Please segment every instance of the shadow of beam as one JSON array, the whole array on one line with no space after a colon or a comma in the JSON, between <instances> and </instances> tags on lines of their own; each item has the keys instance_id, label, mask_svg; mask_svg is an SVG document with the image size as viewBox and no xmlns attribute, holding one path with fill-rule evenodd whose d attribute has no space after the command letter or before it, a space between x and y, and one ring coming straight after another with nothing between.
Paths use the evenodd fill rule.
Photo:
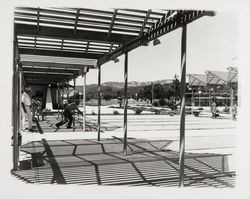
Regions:
<instances>
[{"instance_id":1,"label":"shadow of beam","mask_svg":"<svg viewBox=\"0 0 250 199\"><path fill-rule=\"evenodd\" d=\"M55 156L53 154L52 150L51 150L49 145L47 141L45 140L47 139L42 139L42 141L43 145L48 157L50 164L51 167L53 172L53 177L59 185L60 184L66 184L66 182L63 175L57 162L56 161Z\"/></svg>"}]
</instances>

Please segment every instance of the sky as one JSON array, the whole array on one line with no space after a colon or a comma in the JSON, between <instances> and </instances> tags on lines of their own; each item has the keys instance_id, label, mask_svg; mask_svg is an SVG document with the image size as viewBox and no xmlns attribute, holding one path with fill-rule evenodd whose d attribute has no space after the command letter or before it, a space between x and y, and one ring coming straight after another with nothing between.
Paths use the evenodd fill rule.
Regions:
<instances>
[{"instance_id":1,"label":"sky","mask_svg":"<svg viewBox=\"0 0 250 199\"><path fill-rule=\"evenodd\" d=\"M223 12L219 11L214 17L205 16L187 25L187 74L192 73L199 73L203 74L206 70L213 70L226 71L228 66L237 66L238 52L238 17L237 13L231 12ZM159 38L162 44L155 46L154 47L151 41L148 47L142 46L128 53L128 81L152 81L166 79L172 79L175 74L180 75L180 70L181 38L181 28L180 28ZM120 62L116 63L112 61L102 65L101 74L101 82L114 81L124 81L124 55L119 57ZM86 77L87 84L96 84L98 77L98 70L90 70ZM78 86L84 83L81 76L77 81Z\"/></svg>"}]
</instances>

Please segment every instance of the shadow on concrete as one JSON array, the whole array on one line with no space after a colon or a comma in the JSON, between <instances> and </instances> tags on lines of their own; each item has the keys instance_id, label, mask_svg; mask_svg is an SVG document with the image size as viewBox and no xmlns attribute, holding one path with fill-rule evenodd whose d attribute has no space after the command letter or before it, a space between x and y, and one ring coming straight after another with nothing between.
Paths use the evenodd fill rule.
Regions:
<instances>
[{"instance_id":1,"label":"shadow on concrete","mask_svg":"<svg viewBox=\"0 0 250 199\"><path fill-rule=\"evenodd\" d=\"M103 139L99 142L93 139L63 140L48 141L44 139L26 144L21 147L22 151L28 154L33 154L31 160L25 160L31 162L31 168L23 168L18 171L12 172L16 177L28 183L49 184L74 184L89 185L93 184L98 185L115 185L138 186L157 186L178 187L179 174L178 169L178 152L167 149L172 140L158 140L128 139L128 154L124 157L122 152L123 146L122 139L114 137L110 139ZM229 170L228 163L228 155L224 155L211 153L185 153L185 186L198 187L234 187L235 176L235 172Z\"/></svg>"},{"instance_id":2,"label":"shadow on concrete","mask_svg":"<svg viewBox=\"0 0 250 199\"><path fill-rule=\"evenodd\" d=\"M46 117L46 119L44 120L35 120L36 126L36 127L33 132L34 133L39 133L41 134L55 132L71 132L69 131L76 132L82 132L82 127L83 121L82 123L82 118L76 118L75 121L75 127L74 125L72 129L68 129L67 130L66 125L62 125L58 130L55 125L55 124L61 121L61 117L51 116L50 117ZM85 127L85 131L89 131L94 132L98 131L98 124L96 120L88 118L89 119L86 119ZM114 126L114 125L103 122L101 124L101 132L114 130L121 127L118 126Z\"/></svg>"}]
</instances>

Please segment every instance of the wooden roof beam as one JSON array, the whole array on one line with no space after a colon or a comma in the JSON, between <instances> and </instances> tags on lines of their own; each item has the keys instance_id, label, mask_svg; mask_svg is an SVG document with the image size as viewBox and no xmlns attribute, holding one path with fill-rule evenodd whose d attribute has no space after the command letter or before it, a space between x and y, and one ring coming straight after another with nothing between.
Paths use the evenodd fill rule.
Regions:
<instances>
[{"instance_id":1,"label":"wooden roof beam","mask_svg":"<svg viewBox=\"0 0 250 199\"><path fill-rule=\"evenodd\" d=\"M76 13L76 17L75 22L73 33L75 35L77 30L77 26L79 18L80 9L77 9Z\"/></svg>"},{"instance_id":2,"label":"wooden roof beam","mask_svg":"<svg viewBox=\"0 0 250 199\"><path fill-rule=\"evenodd\" d=\"M22 69L24 73L29 72L36 72L47 73L45 72L50 73L58 73L58 74L62 73L66 73L71 74L71 75L76 73L78 71L74 70L64 69L49 68L45 67L44 68L28 67L22 67Z\"/></svg>"},{"instance_id":3,"label":"wooden roof beam","mask_svg":"<svg viewBox=\"0 0 250 199\"><path fill-rule=\"evenodd\" d=\"M102 56L104 55L100 54L96 54L88 53L87 54L79 52L71 52L61 51L63 52L57 51L48 50L44 49L45 50L36 49L36 52L33 51L33 49L21 48L19 46L19 53L22 54L40 55L49 56L63 57L80 58L98 59Z\"/></svg>"},{"instance_id":4,"label":"wooden roof beam","mask_svg":"<svg viewBox=\"0 0 250 199\"><path fill-rule=\"evenodd\" d=\"M43 37L50 37L64 39L75 40L73 39L85 40L106 42L110 42L111 41L115 43L123 43L127 41L131 40L135 38L135 36L114 33L108 38L107 39L108 33L91 31L87 30L78 30L74 36L71 29L54 27L50 27L40 26L40 31L38 32L37 33L36 26L32 25L24 24L15 24L16 28L16 31L17 35L22 35L31 36L35 35Z\"/></svg>"},{"instance_id":5,"label":"wooden roof beam","mask_svg":"<svg viewBox=\"0 0 250 199\"><path fill-rule=\"evenodd\" d=\"M146 33L141 36L127 42L116 50L110 54L106 54L98 60L98 64L99 66L109 61L110 60L112 60L121 55L125 52L128 52L144 44L153 40L178 28L184 26L182 25L190 23L193 21L197 19L206 15L211 16L212 16L213 11L185 11L184 15L180 10L180 12L169 19L165 21L163 21L156 26L154 26L150 32Z\"/></svg>"},{"instance_id":6,"label":"wooden roof beam","mask_svg":"<svg viewBox=\"0 0 250 199\"><path fill-rule=\"evenodd\" d=\"M60 68L64 68L71 69L69 68L80 69L84 69L86 67L90 68L94 68L94 66L92 65L76 64L59 63L44 62L40 62L26 61L21 61L22 65L25 66L37 66L46 67L50 68L48 67Z\"/></svg>"},{"instance_id":7,"label":"wooden roof beam","mask_svg":"<svg viewBox=\"0 0 250 199\"><path fill-rule=\"evenodd\" d=\"M38 6L37 13L37 32L39 32L40 28L39 29L40 16L40 8Z\"/></svg>"},{"instance_id":8,"label":"wooden roof beam","mask_svg":"<svg viewBox=\"0 0 250 199\"><path fill-rule=\"evenodd\" d=\"M115 20L116 15L118 10L116 8L113 13L112 19L110 25L108 33L108 36L107 37L109 38L111 34Z\"/></svg>"},{"instance_id":9,"label":"wooden roof beam","mask_svg":"<svg viewBox=\"0 0 250 199\"><path fill-rule=\"evenodd\" d=\"M145 27L149 17L151 13L151 12L150 8L147 12L142 25L140 31L139 35L140 37L143 33L143 31Z\"/></svg>"}]
</instances>

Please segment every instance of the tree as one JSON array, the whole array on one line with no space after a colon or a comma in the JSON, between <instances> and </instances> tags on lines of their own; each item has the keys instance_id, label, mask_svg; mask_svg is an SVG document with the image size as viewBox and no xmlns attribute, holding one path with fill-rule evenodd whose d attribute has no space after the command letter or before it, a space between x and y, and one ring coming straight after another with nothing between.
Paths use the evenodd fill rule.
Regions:
<instances>
[{"instance_id":1,"label":"tree","mask_svg":"<svg viewBox=\"0 0 250 199\"><path fill-rule=\"evenodd\" d=\"M175 75L174 78L171 88L172 87L173 90L174 88L174 93L175 99L178 98L180 98L180 82L177 75Z\"/></svg>"}]
</instances>

